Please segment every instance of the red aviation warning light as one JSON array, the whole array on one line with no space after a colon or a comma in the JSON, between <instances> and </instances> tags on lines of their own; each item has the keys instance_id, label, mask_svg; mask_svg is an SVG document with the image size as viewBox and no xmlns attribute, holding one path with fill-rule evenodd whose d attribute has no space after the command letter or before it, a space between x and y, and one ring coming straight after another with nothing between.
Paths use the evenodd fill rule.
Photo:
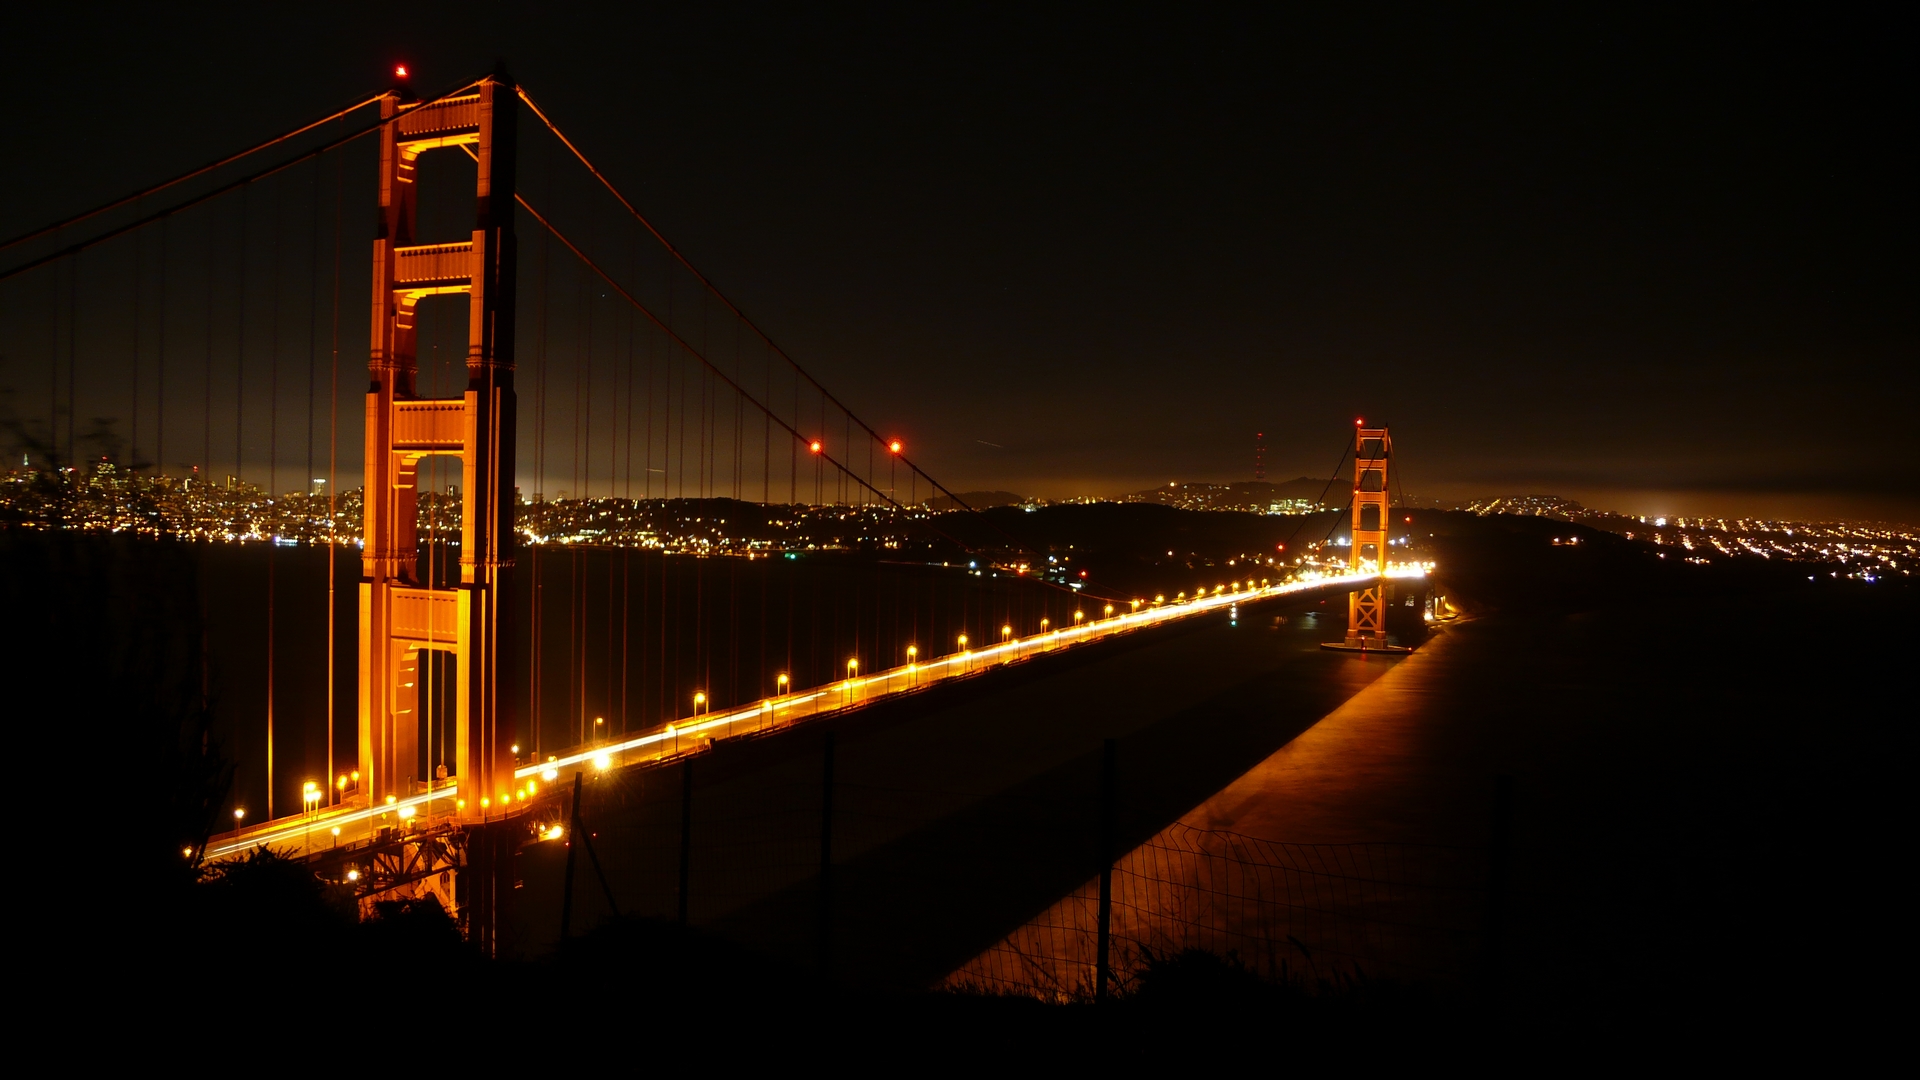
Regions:
<instances>
[{"instance_id":1,"label":"red aviation warning light","mask_svg":"<svg viewBox=\"0 0 1920 1080\"><path fill-rule=\"evenodd\" d=\"M1356 418L1355 422L1356 426L1360 427L1364 426L1364 418Z\"/></svg>"},{"instance_id":2,"label":"red aviation warning light","mask_svg":"<svg viewBox=\"0 0 1920 1080\"><path fill-rule=\"evenodd\" d=\"M814 453L819 453L822 448L822 444L818 440L810 442L810 451Z\"/></svg>"},{"instance_id":3,"label":"red aviation warning light","mask_svg":"<svg viewBox=\"0 0 1920 1080\"><path fill-rule=\"evenodd\" d=\"M899 454L903 449L903 444L897 440L889 442L889 448L892 453Z\"/></svg>"},{"instance_id":4,"label":"red aviation warning light","mask_svg":"<svg viewBox=\"0 0 1920 1080\"><path fill-rule=\"evenodd\" d=\"M394 73L396 78L404 79L409 77L409 72L406 66L403 64L395 66Z\"/></svg>"}]
</instances>

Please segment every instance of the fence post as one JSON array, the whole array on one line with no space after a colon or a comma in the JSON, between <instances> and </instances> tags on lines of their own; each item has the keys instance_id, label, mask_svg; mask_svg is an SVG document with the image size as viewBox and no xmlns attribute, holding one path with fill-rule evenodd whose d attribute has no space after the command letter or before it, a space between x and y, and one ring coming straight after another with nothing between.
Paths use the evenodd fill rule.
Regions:
<instances>
[{"instance_id":1,"label":"fence post","mask_svg":"<svg viewBox=\"0 0 1920 1080\"><path fill-rule=\"evenodd\" d=\"M1108 1000L1111 977L1110 951L1112 938L1110 933L1112 866L1114 858L1117 773L1117 738L1106 738L1103 743L1103 760L1100 791L1099 824L1099 848L1100 868L1097 919L1096 1003L1104 1003Z\"/></svg>"},{"instance_id":2,"label":"fence post","mask_svg":"<svg viewBox=\"0 0 1920 1080\"><path fill-rule=\"evenodd\" d=\"M1497 1007L1502 988L1504 935L1506 927L1507 890L1509 871L1514 780L1512 776L1503 774L1495 777L1490 826L1487 889L1487 905L1482 972L1483 1003L1490 1009Z\"/></svg>"},{"instance_id":3,"label":"fence post","mask_svg":"<svg viewBox=\"0 0 1920 1080\"><path fill-rule=\"evenodd\" d=\"M836 742L835 733L830 731L825 734L824 742L819 850L820 854L817 965L823 980L829 973L832 918L832 834L835 754Z\"/></svg>"},{"instance_id":4,"label":"fence post","mask_svg":"<svg viewBox=\"0 0 1920 1080\"><path fill-rule=\"evenodd\" d=\"M681 821L677 902L677 922L683 926L688 923L688 911L693 785L693 760L689 756L682 764L682 784Z\"/></svg>"},{"instance_id":5,"label":"fence post","mask_svg":"<svg viewBox=\"0 0 1920 1080\"><path fill-rule=\"evenodd\" d=\"M563 941L569 937L571 920L575 869L579 841L578 830L582 773L576 772L573 786L571 808L566 836L568 845L563 890L560 936Z\"/></svg>"}]
</instances>

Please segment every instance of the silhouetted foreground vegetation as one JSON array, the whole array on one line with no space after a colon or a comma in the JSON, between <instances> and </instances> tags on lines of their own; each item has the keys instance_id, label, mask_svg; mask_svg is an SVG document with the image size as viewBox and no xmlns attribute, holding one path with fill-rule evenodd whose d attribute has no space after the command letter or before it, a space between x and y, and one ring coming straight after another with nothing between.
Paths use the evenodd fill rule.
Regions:
<instances>
[{"instance_id":1,"label":"silhouetted foreground vegetation","mask_svg":"<svg viewBox=\"0 0 1920 1080\"><path fill-rule=\"evenodd\" d=\"M240 1021L271 1015L276 1006L339 995L343 988L394 990L421 979L440 985L515 988L475 1004L479 1012L510 1018L535 1003L562 1000L572 1022L623 1026L669 1019L680 1034L721 1032L747 1022L759 1033L807 1029L850 1016L881 1025L870 1036L884 1042L909 1029L966 1032L973 1038L1056 1037L1097 1025L1220 1020L1272 1029L1333 1024L1411 1030L1456 1013L1417 985L1368 978L1362 971L1311 978L1262 979L1237 958L1193 950L1146 960L1136 976L1102 1006L1087 1000L1060 1003L964 990L890 995L835 984L812 970L782 963L700 929L636 917L610 919L529 963L488 961L464 941L455 922L435 900L379 902L363 921L347 888L321 881L303 864L263 850L208 870L186 888L159 896L165 928L114 966L132 989L166 985L168 994L139 1002L139 1013L160 1022L217 1001L216 1014Z\"/></svg>"},{"instance_id":2,"label":"silhouetted foreground vegetation","mask_svg":"<svg viewBox=\"0 0 1920 1080\"><path fill-rule=\"evenodd\" d=\"M171 928L148 957L181 983L211 982L214 986L322 977L343 962L377 971L430 972L489 982L504 979L520 985L560 983L581 990L580 1009L609 1017L675 1009L686 1000L729 1000L806 1014L829 1001L932 1014L1064 1015L1093 1007L1091 998L1062 1003L964 989L915 995L877 995L834 984L809 968L788 965L706 931L662 920L635 917L609 918L536 961L489 961L467 944L454 920L435 899L378 901L370 918L360 919L350 888L318 879L306 864L260 848L247 857L206 868L195 883L166 897ZM1192 1010L1307 1015L1423 1013L1437 1006L1422 986L1368 977L1363 971L1263 979L1236 956L1191 949L1167 956L1145 956L1136 976L1116 987L1110 1007L1137 1013Z\"/></svg>"}]
</instances>

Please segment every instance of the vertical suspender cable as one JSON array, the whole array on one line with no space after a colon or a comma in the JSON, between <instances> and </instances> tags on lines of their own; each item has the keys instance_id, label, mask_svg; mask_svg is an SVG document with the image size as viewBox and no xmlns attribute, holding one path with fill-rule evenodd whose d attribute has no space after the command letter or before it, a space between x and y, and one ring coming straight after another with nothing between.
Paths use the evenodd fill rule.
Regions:
<instances>
[{"instance_id":1,"label":"vertical suspender cable","mask_svg":"<svg viewBox=\"0 0 1920 1080\"><path fill-rule=\"evenodd\" d=\"M79 463L77 458L75 432L79 411L77 407L77 341L79 334L79 323L77 315L77 284L81 266L80 257L76 255L69 273L68 286L68 394L67 461L75 470L75 481L79 481Z\"/></svg>"},{"instance_id":2,"label":"vertical suspender cable","mask_svg":"<svg viewBox=\"0 0 1920 1080\"><path fill-rule=\"evenodd\" d=\"M535 501L540 504L543 520L551 512L544 498L545 470L547 466L547 400L550 245L550 238L543 230L541 239L538 299L535 396ZM534 734L535 756L539 755L542 746L544 677L544 579L539 557L543 545L534 545L531 563L533 568L531 648L530 709L529 724ZM548 186L551 190L551 156L547 154Z\"/></svg>"},{"instance_id":3,"label":"vertical suspender cable","mask_svg":"<svg viewBox=\"0 0 1920 1080\"><path fill-rule=\"evenodd\" d=\"M242 446L245 361L247 223L248 189L242 189L239 244L236 262L236 301L238 306L237 323L235 399L235 423L234 478L237 485L243 474L243 450Z\"/></svg>"},{"instance_id":4,"label":"vertical suspender cable","mask_svg":"<svg viewBox=\"0 0 1920 1080\"><path fill-rule=\"evenodd\" d=\"M57 264L48 273L48 301L46 308L49 317L48 360L49 392L49 407L45 465L51 477L58 478L59 440L59 339L60 335L59 268Z\"/></svg>"},{"instance_id":5,"label":"vertical suspender cable","mask_svg":"<svg viewBox=\"0 0 1920 1080\"><path fill-rule=\"evenodd\" d=\"M336 162L336 194L334 236L331 335L331 367L329 424L327 564L327 634L326 687L328 784L337 797L343 789L334 781L336 662L336 627L337 606L336 591L338 516L337 503L337 462L339 383L339 301L341 234L341 212L344 178L344 159Z\"/></svg>"},{"instance_id":6,"label":"vertical suspender cable","mask_svg":"<svg viewBox=\"0 0 1920 1080\"><path fill-rule=\"evenodd\" d=\"M620 717L621 733L624 738L628 730L629 687L632 658L630 647L631 605L631 554L633 538L624 536L622 546L622 604L620 624L621 636L621 678ZM624 488L623 496L629 516L636 508L632 498L633 426L633 411L635 384L634 316L630 309L627 313L627 386L625 400Z\"/></svg>"},{"instance_id":7,"label":"vertical suspender cable","mask_svg":"<svg viewBox=\"0 0 1920 1080\"><path fill-rule=\"evenodd\" d=\"M269 369L269 474L266 489L267 535L267 690L266 699L267 741L266 768L268 789L267 798L268 820L272 818L274 776L274 764L275 614L275 579L277 539L273 534L277 473L277 416L279 280L280 261L279 230L280 189L276 185L272 217L269 286L269 348L267 358Z\"/></svg>"},{"instance_id":8,"label":"vertical suspender cable","mask_svg":"<svg viewBox=\"0 0 1920 1080\"><path fill-rule=\"evenodd\" d=\"M134 236L134 246L132 266L133 306L130 391L131 395L131 416L129 446L125 468L130 473L138 469L139 460L140 376L140 354L142 319L142 291L143 233L137 231Z\"/></svg>"},{"instance_id":9,"label":"vertical suspender cable","mask_svg":"<svg viewBox=\"0 0 1920 1080\"><path fill-rule=\"evenodd\" d=\"M647 376L646 417L644 426L643 477L643 499L648 505L648 517L642 520L651 520L651 515L658 510L652 506L651 478L653 471L652 467L654 398L655 346L656 336L649 332L647 346ZM646 720L646 702L650 700L647 690L648 660L650 652L642 645L639 678L642 705L642 721ZM642 592L641 615L643 619L648 617L651 577L642 558Z\"/></svg>"},{"instance_id":10,"label":"vertical suspender cable","mask_svg":"<svg viewBox=\"0 0 1920 1080\"><path fill-rule=\"evenodd\" d=\"M164 476L166 469L164 451L166 352L168 253L168 221L162 220L160 232L160 311L156 349L156 428L154 461L160 474Z\"/></svg>"},{"instance_id":11,"label":"vertical suspender cable","mask_svg":"<svg viewBox=\"0 0 1920 1080\"><path fill-rule=\"evenodd\" d=\"M211 461L212 393L214 291L215 260L217 244L216 220L210 212L208 219L208 233L206 257L206 301L204 327L205 344L203 375L203 445L200 469L202 484L208 483L213 474Z\"/></svg>"},{"instance_id":12,"label":"vertical suspender cable","mask_svg":"<svg viewBox=\"0 0 1920 1080\"><path fill-rule=\"evenodd\" d=\"M308 357L306 382L307 398L305 470L300 481L300 489L308 495L300 504L306 507L305 517L310 521L312 516L311 496L314 467L315 378L317 373L317 293L320 283L318 271L320 202L319 185L321 170L320 160L315 158L313 176L309 184L311 209L307 238L309 250L308 313ZM331 787L331 771L329 767L328 782ZM306 740L303 736L301 741L304 749Z\"/></svg>"}]
</instances>

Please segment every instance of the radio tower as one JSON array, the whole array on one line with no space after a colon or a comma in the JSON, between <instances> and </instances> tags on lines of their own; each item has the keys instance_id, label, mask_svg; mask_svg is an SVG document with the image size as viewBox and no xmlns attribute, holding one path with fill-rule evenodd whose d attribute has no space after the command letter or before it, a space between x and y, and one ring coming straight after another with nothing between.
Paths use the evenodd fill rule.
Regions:
<instances>
[{"instance_id":1,"label":"radio tower","mask_svg":"<svg viewBox=\"0 0 1920 1080\"><path fill-rule=\"evenodd\" d=\"M1264 433L1256 433L1256 438L1254 450L1254 481L1259 482L1264 482L1266 478L1264 459Z\"/></svg>"}]
</instances>

